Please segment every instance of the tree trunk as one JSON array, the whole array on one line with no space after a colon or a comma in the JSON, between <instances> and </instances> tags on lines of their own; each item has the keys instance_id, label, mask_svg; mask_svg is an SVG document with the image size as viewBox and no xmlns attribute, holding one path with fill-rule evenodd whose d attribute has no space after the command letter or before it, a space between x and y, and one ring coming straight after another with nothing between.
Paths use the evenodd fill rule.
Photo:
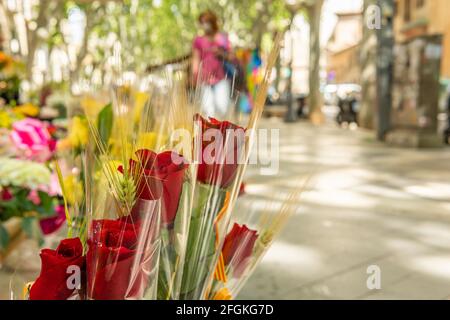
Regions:
<instances>
[{"instance_id":1,"label":"tree trunk","mask_svg":"<svg viewBox=\"0 0 450 320\"><path fill-rule=\"evenodd\" d=\"M12 14L5 7L3 2L0 2L0 16L1 14L0 20L1 18L0 25L0 30L1 34L0 39L1 41L0 46L0 50L4 51L11 54L9 45L12 37L12 31L11 29L14 25L14 19Z\"/></svg>"},{"instance_id":2,"label":"tree trunk","mask_svg":"<svg viewBox=\"0 0 450 320\"><path fill-rule=\"evenodd\" d=\"M41 0L39 6L39 11L36 23L37 26L32 32L28 26L28 23L26 23L27 30L28 46L28 53L26 61L26 69L27 79L32 83L32 71L34 63L35 55L37 49L40 42L38 32L40 28L46 28L48 21L47 13L51 10L49 0Z\"/></svg>"},{"instance_id":3,"label":"tree trunk","mask_svg":"<svg viewBox=\"0 0 450 320\"><path fill-rule=\"evenodd\" d=\"M309 100L310 120L315 124L323 123L324 119L321 109L322 105L320 90L320 58L321 54L320 41L320 24L322 7L323 7L324 0L317 0L307 8L310 24L310 48L309 71Z\"/></svg>"},{"instance_id":4,"label":"tree trunk","mask_svg":"<svg viewBox=\"0 0 450 320\"><path fill-rule=\"evenodd\" d=\"M377 138L383 141L390 126L391 92L393 67L393 48L394 44L393 31L393 16L390 16L394 9L394 0L364 0L364 13L363 36L361 48L361 72L362 98L360 111L358 117L359 125L365 128L377 130ZM378 25L373 21L379 21L380 25Z\"/></svg>"},{"instance_id":5,"label":"tree trunk","mask_svg":"<svg viewBox=\"0 0 450 320\"><path fill-rule=\"evenodd\" d=\"M376 87L377 75L377 68L376 64L377 56L377 34L376 29L368 28L367 20L369 19L367 15L369 6L377 5L377 0L364 0L364 11L363 36L361 44L361 55L360 59L361 67L361 76L362 98L360 110L358 114L358 122L361 127L369 129L374 129L375 125L375 109L377 102L377 91Z\"/></svg>"},{"instance_id":6,"label":"tree trunk","mask_svg":"<svg viewBox=\"0 0 450 320\"><path fill-rule=\"evenodd\" d=\"M377 119L377 139L384 142L386 135L390 128L390 117L392 101L393 68L394 48L394 39L393 20L394 16L389 14L394 12L394 0L384 0L378 2L381 9L382 22L382 26L377 30L378 42L377 76L377 83L378 103L377 110L378 114Z\"/></svg>"}]
</instances>

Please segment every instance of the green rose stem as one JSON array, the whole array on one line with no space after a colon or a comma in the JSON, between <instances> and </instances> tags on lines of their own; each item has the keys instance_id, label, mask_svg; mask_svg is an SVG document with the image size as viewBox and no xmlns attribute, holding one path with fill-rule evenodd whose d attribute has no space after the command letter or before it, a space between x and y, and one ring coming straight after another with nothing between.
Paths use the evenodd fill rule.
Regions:
<instances>
[{"instance_id":1,"label":"green rose stem","mask_svg":"<svg viewBox=\"0 0 450 320\"><path fill-rule=\"evenodd\" d=\"M179 289L182 273L180 269L179 271L180 261L183 261L186 248L184 244L179 241L187 235L186 221L186 216L185 212L189 212L190 200L189 194L191 193L191 183L185 181L181 194L175 220L172 224L162 225L161 230L161 242L162 246L161 251L158 284L158 300L170 300L177 299L180 288Z\"/></svg>"},{"instance_id":2,"label":"green rose stem","mask_svg":"<svg viewBox=\"0 0 450 320\"><path fill-rule=\"evenodd\" d=\"M214 223L217 215L220 211L224 204L227 191L217 186L198 183L195 194L194 203L189 229L188 241L187 243L186 254L180 298L185 300L198 299L203 299L202 294L210 275L211 270L214 270L216 260L216 256Z\"/></svg>"}]
</instances>

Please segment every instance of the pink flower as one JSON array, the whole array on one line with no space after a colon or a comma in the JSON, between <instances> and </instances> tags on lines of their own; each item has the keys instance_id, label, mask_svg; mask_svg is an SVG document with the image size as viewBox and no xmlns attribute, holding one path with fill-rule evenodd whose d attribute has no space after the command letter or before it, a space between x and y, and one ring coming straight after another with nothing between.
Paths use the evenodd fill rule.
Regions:
<instances>
[{"instance_id":1,"label":"pink flower","mask_svg":"<svg viewBox=\"0 0 450 320\"><path fill-rule=\"evenodd\" d=\"M32 160L44 162L50 158L55 150L56 142L51 136L45 123L39 120L31 118L27 118L14 123L10 137L16 148L21 152L23 152L24 157Z\"/></svg>"},{"instance_id":2,"label":"pink flower","mask_svg":"<svg viewBox=\"0 0 450 320\"><path fill-rule=\"evenodd\" d=\"M38 205L41 203L41 200L37 191L38 190L31 190L27 197L27 199L31 201L33 204Z\"/></svg>"},{"instance_id":3,"label":"pink flower","mask_svg":"<svg viewBox=\"0 0 450 320\"><path fill-rule=\"evenodd\" d=\"M42 191L53 197L54 196L62 195L61 187L60 187L57 174L53 171L50 178L50 183L48 184L39 185L37 188L37 191Z\"/></svg>"}]
</instances>

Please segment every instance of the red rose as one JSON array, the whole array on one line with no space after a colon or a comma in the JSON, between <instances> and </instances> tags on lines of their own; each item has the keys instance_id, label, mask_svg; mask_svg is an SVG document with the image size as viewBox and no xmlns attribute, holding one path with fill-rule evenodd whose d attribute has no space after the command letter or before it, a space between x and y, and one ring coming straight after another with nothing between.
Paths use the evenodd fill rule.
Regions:
<instances>
[{"instance_id":1,"label":"red rose","mask_svg":"<svg viewBox=\"0 0 450 320\"><path fill-rule=\"evenodd\" d=\"M235 222L231 231L227 234L222 248L222 252L226 265L233 267L233 271L235 276L239 276L244 272L250 257L251 257L255 243L258 237L257 231L249 229L245 224L241 226Z\"/></svg>"},{"instance_id":2,"label":"red rose","mask_svg":"<svg viewBox=\"0 0 450 320\"><path fill-rule=\"evenodd\" d=\"M39 276L31 288L30 293L30 300L65 300L70 297L75 289L69 289L67 283L68 278L72 273L67 273L69 266L78 266L82 272L85 266L85 259L83 255L83 248L79 238L62 240L56 250L46 249L42 249L40 254L41 258L41 271Z\"/></svg>"},{"instance_id":3,"label":"red rose","mask_svg":"<svg viewBox=\"0 0 450 320\"><path fill-rule=\"evenodd\" d=\"M9 188L5 188L0 191L0 199L3 201L8 201L12 200L13 196L13 194L7 189Z\"/></svg>"},{"instance_id":4,"label":"red rose","mask_svg":"<svg viewBox=\"0 0 450 320\"><path fill-rule=\"evenodd\" d=\"M227 121L222 122L213 118L209 118L209 121L197 114L195 119L201 122L202 142L202 149L201 162L198 167L198 171L197 180L203 183L213 185L218 185L223 188L228 187L233 181L237 173L238 163L240 159L239 155L242 150L245 136L245 129ZM220 133L222 138L221 143L216 141L212 137ZM215 152L205 152L205 148L211 148L213 143L219 148L212 148ZM209 129L215 131L211 131L205 136Z\"/></svg>"},{"instance_id":5,"label":"red rose","mask_svg":"<svg viewBox=\"0 0 450 320\"><path fill-rule=\"evenodd\" d=\"M56 215L46 218L42 219L39 221L41 229L44 235L47 235L52 233L56 231L63 225L66 220L65 209L64 205L58 205L55 209L55 211Z\"/></svg>"},{"instance_id":6,"label":"red rose","mask_svg":"<svg viewBox=\"0 0 450 320\"><path fill-rule=\"evenodd\" d=\"M149 150L143 149L136 152L139 161L130 160L130 170L137 180L137 197L146 200L154 200L159 199L162 195L163 200L162 211L162 222L166 224L171 224L175 219L183 186L184 172L187 169L188 165L184 163L184 159L179 155L169 151L158 154ZM172 156L176 156L183 161L179 164L174 164ZM122 173L124 168L119 168Z\"/></svg>"},{"instance_id":7,"label":"red rose","mask_svg":"<svg viewBox=\"0 0 450 320\"><path fill-rule=\"evenodd\" d=\"M91 226L90 237L88 241L87 264L88 290L88 297L93 299L102 300L117 300L142 298L148 283L149 273L151 269L152 261L157 261L152 257L153 251L150 247L153 243L149 240L152 236L140 233L146 231L141 226L145 224L143 220L138 223L136 222L132 223L132 218L130 216L116 220L94 220Z\"/></svg>"}]
</instances>

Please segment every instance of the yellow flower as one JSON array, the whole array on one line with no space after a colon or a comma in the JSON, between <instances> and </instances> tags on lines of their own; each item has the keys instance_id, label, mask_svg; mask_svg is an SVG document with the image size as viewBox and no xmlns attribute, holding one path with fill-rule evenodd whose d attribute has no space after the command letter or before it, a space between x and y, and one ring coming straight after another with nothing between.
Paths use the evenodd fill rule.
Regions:
<instances>
[{"instance_id":1,"label":"yellow flower","mask_svg":"<svg viewBox=\"0 0 450 320\"><path fill-rule=\"evenodd\" d=\"M133 152L133 149L130 143L126 142L124 144L120 137L116 137L114 138L110 138L109 142L110 146L108 154L113 159L126 159L131 157Z\"/></svg>"},{"instance_id":2,"label":"yellow flower","mask_svg":"<svg viewBox=\"0 0 450 320\"><path fill-rule=\"evenodd\" d=\"M74 148L87 145L89 134L88 124L86 119L77 116L73 118L72 117L72 121L68 138L73 148Z\"/></svg>"},{"instance_id":3,"label":"yellow flower","mask_svg":"<svg viewBox=\"0 0 450 320\"><path fill-rule=\"evenodd\" d=\"M122 161L114 160L105 160L105 161L103 164L103 168L105 175L108 175L115 174L119 175L118 171L118 167L123 164L120 162Z\"/></svg>"},{"instance_id":4,"label":"yellow flower","mask_svg":"<svg viewBox=\"0 0 450 320\"><path fill-rule=\"evenodd\" d=\"M1 64L3 68L7 68L11 66L14 61L10 56L1 51L0 52L0 66Z\"/></svg>"},{"instance_id":5,"label":"yellow flower","mask_svg":"<svg viewBox=\"0 0 450 320\"><path fill-rule=\"evenodd\" d=\"M12 120L8 113L4 111L0 111L0 128L10 128L12 124Z\"/></svg>"},{"instance_id":6,"label":"yellow flower","mask_svg":"<svg viewBox=\"0 0 450 320\"><path fill-rule=\"evenodd\" d=\"M134 108L133 119L134 123L139 123L140 120L143 112L143 110L149 98L149 94L139 91L135 91L133 95L134 95Z\"/></svg>"},{"instance_id":7,"label":"yellow flower","mask_svg":"<svg viewBox=\"0 0 450 320\"><path fill-rule=\"evenodd\" d=\"M151 150L158 151L165 145L167 141L167 137L166 135L158 134L155 132L141 132L138 136L137 142L135 148L136 150L143 149L147 149Z\"/></svg>"},{"instance_id":8,"label":"yellow flower","mask_svg":"<svg viewBox=\"0 0 450 320\"><path fill-rule=\"evenodd\" d=\"M72 147L72 146L71 142L69 138L65 138L63 139L59 139L57 142L57 150L60 151L70 150Z\"/></svg>"},{"instance_id":9,"label":"yellow flower","mask_svg":"<svg viewBox=\"0 0 450 320\"><path fill-rule=\"evenodd\" d=\"M14 113L21 115L32 117L36 117L39 113L39 107L30 103L25 103L27 104L20 105L12 109Z\"/></svg>"},{"instance_id":10,"label":"yellow flower","mask_svg":"<svg viewBox=\"0 0 450 320\"><path fill-rule=\"evenodd\" d=\"M101 100L91 96L83 96L81 99L80 104L85 113L88 118L95 118L98 114L100 111L106 104L105 102Z\"/></svg>"},{"instance_id":11,"label":"yellow flower","mask_svg":"<svg viewBox=\"0 0 450 320\"><path fill-rule=\"evenodd\" d=\"M79 181L75 175L69 175L64 178L64 189L65 193L64 196L69 204L71 205L78 204L81 202L83 194L83 190L81 182Z\"/></svg>"}]
</instances>

